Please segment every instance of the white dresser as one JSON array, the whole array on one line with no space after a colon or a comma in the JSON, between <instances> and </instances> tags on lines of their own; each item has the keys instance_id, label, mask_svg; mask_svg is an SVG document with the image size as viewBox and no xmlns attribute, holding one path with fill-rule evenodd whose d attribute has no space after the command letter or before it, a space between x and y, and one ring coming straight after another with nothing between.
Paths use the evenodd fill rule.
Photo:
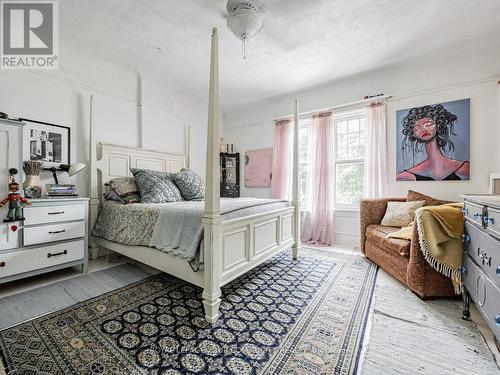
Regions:
<instances>
[{"instance_id":1,"label":"white dresser","mask_svg":"<svg viewBox=\"0 0 500 375\"><path fill-rule=\"evenodd\" d=\"M26 219L18 231L20 246L16 248L0 250L0 284L18 279L73 266L81 266L82 272L87 272L88 258L88 244L87 240L88 226L88 198L70 198L66 199L40 199L32 200L32 207L25 206L23 214Z\"/></svg>"}]
</instances>

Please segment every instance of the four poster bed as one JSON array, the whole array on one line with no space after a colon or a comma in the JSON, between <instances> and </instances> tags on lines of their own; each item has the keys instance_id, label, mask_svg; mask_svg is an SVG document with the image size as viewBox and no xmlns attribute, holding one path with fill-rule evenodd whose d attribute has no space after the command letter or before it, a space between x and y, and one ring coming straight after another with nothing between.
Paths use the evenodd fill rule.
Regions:
<instances>
[{"instance_id":1,"label":"four poster bed","mask_svg":"<svg viewBox=\"0 0 500 375\"><path fill-rule=\"evenodd\" d=\"M221 301L221 287L241 275L249 271L278 252L286 248L292 248L293 258L297 258L300 245L298 162L298 105L295 101L295 117L293 159L293 202L283 207L270 206L268 210L254 212L237 217L227 217L221 214L221 204L219 182L219 90L218 45L217 29L214 27L211 39L211 53L206 172L206 192L202 217L203 249L203 269L195 270L185 258L160 251L154 247L126 245L103 238L92 236L90 242L93 252L99 247L106 248L141 262L203 288L203 304L207 321L212 323L217 320ZM177 172L184 168L189 168L189 126L186 132L187 155L180 155L97 143L91 114L91 166L90 171L91 219L92 227L96 221L103 203L104 184L111 179L131 175L130 168L150 169L165 172Z\"/></svg>"}]
</instances>

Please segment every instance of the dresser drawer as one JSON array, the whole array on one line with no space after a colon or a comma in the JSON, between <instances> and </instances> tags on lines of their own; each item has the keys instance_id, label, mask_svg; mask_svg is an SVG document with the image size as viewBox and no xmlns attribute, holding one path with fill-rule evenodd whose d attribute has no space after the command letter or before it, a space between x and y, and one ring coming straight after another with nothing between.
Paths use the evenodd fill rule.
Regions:
<instances>
[{"instance_id":1,"label":"dresser drawer","mask_svg":"<svg viewBox=\"0 0 500 375\"><path fill-rule=\"evenodd\" d=\"M491 280L497 287L500 287L500 242L472 224L466 221L465 226L465 234L469 237L464 244L464 248L472 259L481 267Z\"/></svg>"},{"instance_id":2,"label":"dresser drawer","mask_svg":"<svg viewBox=\"0 0 500 375\"><path fill-rule=\"evenodd\" d=\"M462 275L464 284L479 310L481 311L485 318L487 323L492 330L497 339L500 339L500 290L492 284L485 275L481 272L479 267L468 257L465 257L463 266L465 267L466 272Z\"/></svg>"},{"instance_id":3,"label":"dresser drawer","mask_svg":"<svg viewBox=\"0 0 500 375\"><path fill-rule=\"evenodd\" d=\"M78 260L83 259L85 255L84 240L80 240L62 244L52 245L20 251L16 251L5 253L0 253L0 279L6 277L22 273L40 269Z\"/></svg>"},{"instance_id":4,"label":"dresser drawer","mask_svg":"<svg viewBox=\"0 0 500 375\"><path fill-rule=\"evenodd\" d=\"M480 225L481 227L483 224L483 206L472 203L466 201L464 204L464 217Z\"/></svg>"},{"instance_id":5,"label":"dresser drawer","mask_svg":"<svg viewBox=\"0 0 500 375\"><path fill-rule=\"evenodd\" d=\"M492 208L488 208L487 215L488 216L484 219L487 225L487 231L494 236L495 236L500 239L500 211L496 209Z\"/></svg>"},{"instance_id":6,"label":"dresser drawer","mask_svg":"<svg viewBox=\"0 0 500 375\"><path fill-rule=\"evenodd\" d=\"M71 205L45 206L41 207L24 207L23 213L25 218L24 225L32 225L66 221L84 220L85 216L85 206L81 204L73 204Z\"/></svg>"},{"instance_id":7,"label":"dresser drawer","mask_svg":"<svg viewBox=\"0 0 500 375\"><path fill-rule=\"evenodd\" d=\"M23 230L24 242L24 246L66 240L74 238L85 237L85 221L79 221L77 222L71 222L31 227L25 227Z\"/></svg>"}]
</instances>

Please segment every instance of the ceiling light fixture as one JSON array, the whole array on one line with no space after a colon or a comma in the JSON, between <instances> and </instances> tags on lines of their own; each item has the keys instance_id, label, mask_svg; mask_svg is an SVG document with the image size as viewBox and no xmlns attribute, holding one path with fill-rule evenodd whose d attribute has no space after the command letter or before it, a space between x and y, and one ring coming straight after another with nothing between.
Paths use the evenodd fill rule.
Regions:
<instances>
[{"instance_id":1,"label":"ceiling light fixture","mask_svg":"<svg viewBox=\"0 0 500 375\"><path fill-rule=\"evenodd\" d=\"M246 59L246 44L250 38L254 37L264 26L265 16L265 8L262 2L258 0L228 0L226 7L227 15L227 25L234 35L242 41L243 55L244 59Z\"/></svg>"}]
</instances>

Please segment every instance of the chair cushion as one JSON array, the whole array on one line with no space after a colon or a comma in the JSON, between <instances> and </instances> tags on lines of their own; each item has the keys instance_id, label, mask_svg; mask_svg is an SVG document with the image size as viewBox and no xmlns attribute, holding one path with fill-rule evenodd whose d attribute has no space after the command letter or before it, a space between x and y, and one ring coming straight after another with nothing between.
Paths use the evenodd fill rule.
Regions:
<instances>
[{"instance_id":1,"label":"chair cushion","mask_svg":"<svg viewBox=\"0 0 500 375\"><path fill-rule=\"evenodd\" d=\"M407 202L418 201L425 201L424 206L436 206L446 204L451 202L448 201L440 200L424 194L410 190L408 190L406 200Z\"/></svg>"},{"instance_id":2,"label":"chair cushion","mask_svg":"<svg viewBox=\"0 0 500 375\"><path fill-rule=\"evenodd\" d=\"M369 225L367 228L366 235L367 239L371 241L380 247L393 251L403 257L409 258L410 254L410 241L402 239L393 238L389 238L388 235L397 231L401 228L378 225Z\"/></svg>"}]
</instances>

